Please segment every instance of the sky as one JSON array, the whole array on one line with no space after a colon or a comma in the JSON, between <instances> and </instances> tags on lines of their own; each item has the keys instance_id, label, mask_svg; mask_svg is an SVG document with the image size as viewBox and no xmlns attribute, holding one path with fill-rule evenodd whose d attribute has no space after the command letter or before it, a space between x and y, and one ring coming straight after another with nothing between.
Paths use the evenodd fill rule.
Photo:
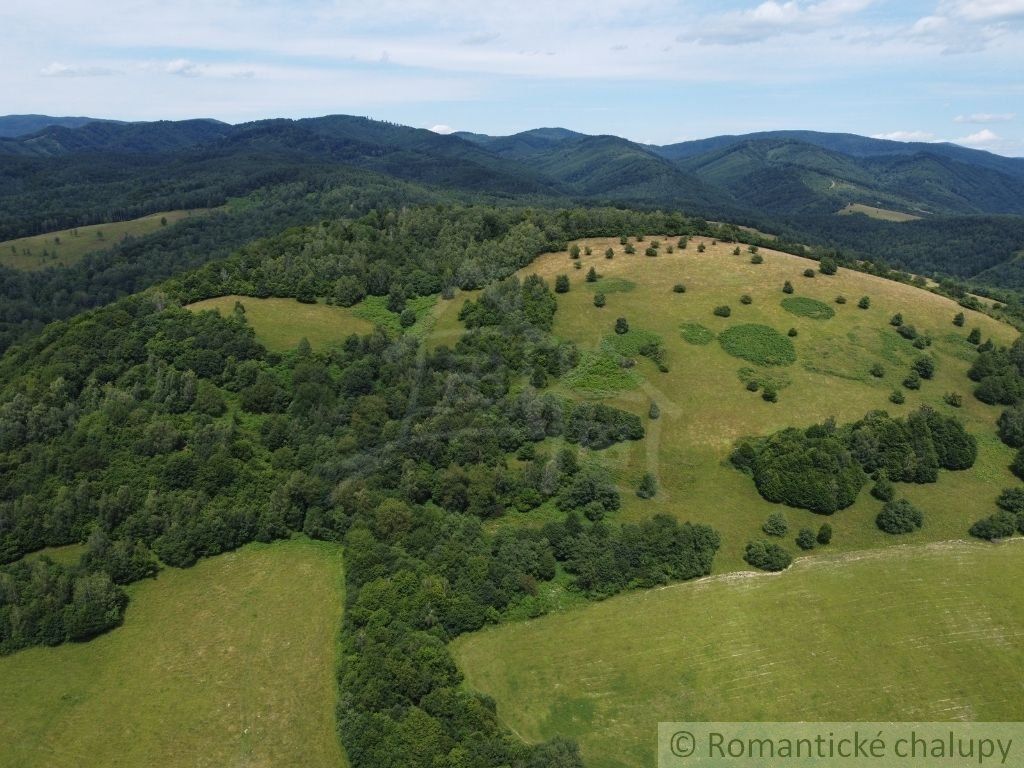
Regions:
<instances>
[{"instance_id":1,"label":"sky","mask_svg":"<svg viewBox=\"0 0 1024 768\"><path fill-rule=\"evenodd\" d=\"M363 115L443 132L463 130L502 135L542 126L560 126L592 134L611 133L642 142L663 144L720 134L791 128L847 132L901 140L948 141L1008 155L1024 156L1024 0L518 0L514 2L399 0L340 1L324 0L100 0L4 0L0 5L5 64L0 70L0 114L36 113L144 120L210 117L234 123L270 117L304 117L338 113Z\"/></svg>"}]
</instances>

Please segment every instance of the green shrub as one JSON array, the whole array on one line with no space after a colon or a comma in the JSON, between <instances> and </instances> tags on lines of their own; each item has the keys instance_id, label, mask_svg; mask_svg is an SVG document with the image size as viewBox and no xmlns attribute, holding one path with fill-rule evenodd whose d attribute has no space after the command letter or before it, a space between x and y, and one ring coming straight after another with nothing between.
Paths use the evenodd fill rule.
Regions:
<instances>
[{"instance_id":1,"label":"green shrub","mask_svg":"<svg viewBox=\"0 0 1024 768\"><path fill-rule=\"evenodd\" d=\"M673 292L683 294L686 290L685 285L681 283L676 283L673 287Z\"/></svg>"},{"instance_id":2,"label":"green shrub","mask_svg":"<svg viewBox=\"0 0 1024 768\"><path fill-rule=\"evenodd\" d=\"M751 256L750 263L757 265L762 264L764 261L763 257L759 254L755 253L755 254Z\"/></svg>"},{"instance_id":3,"label":"green shrub","mask_svg":"<svg viewBox=\"0 0 1024 768\"><path fill-rule=\"evenodd\" d=\"M896 489L886 473L882 470L870 491L872 496L884 502L892 501L895 497Z\"/></svg>"},{"instance_id":4,"label":"green shrub","mask_svg":"<svg viewBox=\"0 0 1024 768\"><path fill-rule=\"evenodd\" d=\"M719 341L725 351L729 354L759 365L772 366L789 365L796 361L796 352L791 340L769 326L757 324L745 324L730 327L719 335Z\"/></svg>"},{"instance_id":5,"label":"green shrub","mask_svg":"<svg viewBox=\"0 0 1024 768\"><path fill-rule=\"evenodd\" d=\"M902 391L898 390L893 390L889 397L890 402L894 404L900 405L905 403L905 396Z\"/></svg>"},{"instance_id":6,"label":"green shrub","mask_svg":"<svg viewBox=\"0 0 1024 768\"><path fill-rule=\"evenodd\" d=\"M1017 531L1019 517L1006 511L999 512L977 521L970 527L969 532L972 536L990 541L1010 537Z\"/></svg>"},{"instance_id":7,"label":"green shrub","mask_svg":"<svg viewBox=\"0 0 1024 768\"><path fill-rule=\"evenodd\" d=\"M825 523L820 526L816 539L819 545L829 545L833 536L833 530L831 524Z\"/></svg>"},{"instance_id":8,"label":"green shrub","mask_svg":"<svg viewBox=\"0 0 1024 768\"><path fill-rule=\"evenodd\" d=\"M812 298L791 296L782 300L781 305L784 309L792 314L802 317L818 320L825 320L830 319L835 316L835 311L828 305L822 302Z\"/></svg>"},{"instance_id":9,"label":"green shrub","mask_svg":"<svg viewBox=\"0 0 1024 768\"><path fill-rule=\"evenodd\" d=\"M821 259L819 263L819 271L825 275L835 275L838 270L838 264L834 258L826 256Z\"/></svg>"},{"instance_id":10,"label":"green shrub","mask_svg":"<svg viewBox=\"0 0 1024 768\"><path fill-rule=\"evenodd\" d=\"M783 293L788 294L794 294L794 288L791 282L787 280L785 281L782 289Z\"/></svg>"},{"instance_id":11,"label":"green shrub","mask_svg":"<svg viewBox=\"0 0 1024 768\"><path fill-rule=\"evenodd\" d=\"M1014 487L1002 491L996 502L999 508L1018 515L1024 514L1024 488L1020 487Z\"/></svg>"},{"instance_id":12,"label":"green shrub","mask_svg":"<svg viewBox=\"0 0 1024 768\"><path fill-rule=\"evenodd\" d=\"M963 312L959 312L954 316L953 320L953 324L958 327L962 327L965 323L965 316Z\"/></svg>"},{"instance_id":13,"label":"green shrub","mask_svg":"<svg viewBox=\"0 0 1024 768\"><path fill-rule=\"evenodd\" d=\"M743 294L740 298L740 302L744 305L748 305L752 304L752 297L748 294Z\"/></svg>"},{"instance_id":14,"label":"green shrub","mask_svg":"<svg viewBox=\"0 0 1024 768\"><path fill-rule=\"evenodd\" d=\"M870 297L864 296L859 299L858 303L858 307L865 310L870 308L871 302Z\"/></svg>"},{"instance_id":15,"label":"green shrub","mask_svg":"<svg viewBox=\"0 0 1024 768\"><path fill-rule=\"evenodd\" d=\"M876 363L871 366L870 373L874 378L880 378L884 377L885 373L884 367L880 363Z\"/></svg>"},{"instance_id":16,"label":"green shrub","mask_svg":"<svg viewBox=\"0 0 1024 768\"><path fill-rule=\"evenodd\" d=\"M935 363L934 359L928 356L923 356L916 359L913 364L913 368L922 379L933 379L935 371Z\"/></svg>"},{"instance_id":17,"label":"green shrub","mask_svg":"<svg viewBox=\"0 0 1024 768\"><path fill-rule=\"evenodd\" d=\"M555 280L555 293L567 293L570 289L569 277L563 274L557 276Z\"/></svg>"},{"instance_id":18,"label":"green shrub","mask_svg":"<svg viewBox=\"0 0 1024 768\"><path fill-rule=\"evenodd\" d=\"M607 248L604 254L606 259L610 260L614 258L614 253L613 249L611 247Z\"/></svg>"},{"instance_id":19,"label":"green shrub","mask_svg":"<svg viewBox=\"0 0 1024 768\"><path fill-rule=\"evenodd\" d=\"M835 303L838 304L843 305L847 303L847 298L846 300L845 296L840 295L835 298Z\"/></svg>"},{"instance_id":20,"label":"green shrub","mask_svg":"<svg viewBox=\"0 0 1024 768\"><path fill-rule=\"evenodd\" d=\"M606 299L604 294L599 292L594 295L593 302L594 306L599 308L604 307L606 303Z\"/></svg>"},{"instance_id":21,"label":"green shrub","mask_svg":"<svg viewBox=\"0 0 1024 768\"><path fill-rule=\"evenodd\" d=\"M773 403L777 402L778 398L777 390L772 386L766 385L762 392L762 399L768 402Z\"/></svg>"},{"instance_id":22,"label":"green shrub","mask_svg":"<svg viewBox=\"0 0 1024 768\"><path fill-rule=\"evenodd\" d=\"M618 317L615 322L614 329L615 333L619 335L623 335L629 332L629 325L627 320L623 317Z\"/></svg>"},{"instance_id":23,"label":"green shrub","mask_svg":"<svg viewBox=\"0 0 1024 768\"><path fill-rule=\"evenodd\" d=\"M764 541L753 541L746 545L744 560L753 567L770 572L777 572L787 569L792 562L792 557L789 552L777 544Z\"/></svg>"},{"instance_id":24,"label":"green shrub","mask_svg":"<svg viewBox=\"0 0 1024 768\"><path fill-rule=\"evenodd\" d=\"M649 499L654 497L657 493L657 482L653 474L649 473L645 473L636 491L636 495L642 499Z\"/></svg>"},{"instance_id":25,"label":"green shrub","mask_svg":"<svg viewBox=\"0 0 1024 768\"><path fill-rule=\"evenodd\" d=\"M923 526L923 513L905 499L887 502L876 518L876 524L879 529L887 533L897 535L909 533Z\"/></svg>"},{"instance_id":26,"label":"green shrub","mask_svg":"<svg viewBox=\"0 0 1024 768\"><path fill-rule=\"evenodd\" d=\"M790 338L794 338L798 336L798 332L796 328L791 327L788 331L787 334Z\"/></svg>"},{"instance_id":27,"label":"green shrub","mask_svg":"<svg viewBox=\"0 0 1024 768\"><path fill-rule=\"evenodd\" d=\"M726 318L731 316L731 308L727 305L719 305L714 308L713 314L717 316Z\"/></svg>"},{"instance_id":28,"label":"green shrub","mask_svg":"<svg viewBox=\"0 0 1024 768\"><path fill-rule=\"evenodd\" d=\"M588 271L585 278L587 283L593 283L597 281L599 276L595 269L592 265Z\"/></svg>"},{"instance_id":29,"label":"green shrub","mask_svg":"<svg viewBox=\"0 0 1024 768\"><path fill-rule=\"evenodd\" d=\"M799 548L806 551L813 549L817 544L816 534L809 528L802 528L797 535L795 542Z\"/></svg>"},{"instance_id":30,"label":"green shrub","mask_svg":"<svg viewBox=\"0 0 1024 768\"><path fill-rule=\"evenodd\" d=\"M784 537L788 532L789 528L785 517L782 512L771 512L762 527L763 532L767 535L777 537Z\"/></svg>"},{"instance_id":31,"label":"green shrub","mask_svg":"<svg viewBox=\"0 0 1024 768\"><path fill-rule=\"evenodd\" d=\"M815 273L813 269L808 268L804 270L803 275L804 277L809 278L813 278L815 277Z\"/></svg>"}]
</instances>

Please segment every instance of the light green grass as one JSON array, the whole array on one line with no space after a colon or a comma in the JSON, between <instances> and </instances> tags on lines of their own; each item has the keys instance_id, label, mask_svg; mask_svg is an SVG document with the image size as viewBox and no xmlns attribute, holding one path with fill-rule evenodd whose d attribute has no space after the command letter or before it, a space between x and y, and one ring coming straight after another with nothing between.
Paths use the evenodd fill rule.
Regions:
<instances>
[{"instance_id":1,"label":"light green grass","mask_svg":"<svg viewBox=\"0 0 1024 768\"><path fill-rule=\"evenodd\" d=\"M53 768L158 766L162 768L293 765L334 767L345 764L334 724L336 640L343 602L342 558L338 546L299 539L267 545L256 544L201 562L189 570L166 569L156 580L133 585L124 625L87 643L25 650L0 660L0 767Z\"/></svg>"},{"instance_id":2,"label":"light green grass","mask_svg":"<svg viewBox=\"0 0 1024 768\"><path fill-rule=\"evenodd\" d=\"M87 254L109 249L126 237L142 237L190 217L209 213L208 209L166 211L131 220L79 227L75 230L69 229L0 242L0 264L16 269L31 271L57 266L68 266L78 261ZM161 222L166 219L166 226Z\"/></svg>"},{"instance_id":3,"label":"light green grass","mask_svg":"<svg viewBox=\"0 0 1024 768\"><path fill-rule=\"evenodd\" d=\"M604 277L594 282L584 282L584 286L593 291L607 294L631 292L636 289L636 284L631 281L620 278L613 278Z\"/></svg>"},{"instance_id":4,"label":"light green grass","mask_svg":"<svg viewBox=\"0 0 1024 768\"><path fill-rule=\"evenodd\" d=\"M47 557L58 564L66 566L74 566L78 564L81 557L85 552L87 548L85 544L78 543L55 547L48 547L29 554L25 555L25 560L30 560L42 557Z\"/></svg>"},{"instance_id":5,"label":"light green grass","mask_svg":"<svg viewBox=\"0 0 1024 768\"><path fill-rule=\"evenodd\" d=\"M1017 587L1024 574L1024 548L1019 541L999 546L957 542L885 550L857 555L805 558L784 574L717 577L624 596L528 622L502 626L459 638L452 647L469 686L495 698L501 719L525 739L535 742L558 734L578 739L588 765L594 768L647 768L653 765L658 721L846 721L1019 720L1024 718L1024 689L1016 672L1024 661L1024 592Z\"/></svg>"},{"instance_id":6,"label":"light green grass","mask_svg":"<svg viewBox=\"0 0 1024 768\"><path fill-rule=\"evenodd\" d=\"M790 339L769 326L758 324L744 324L730 327L718 335L718 339L723 349L729 354L762 366L780 366L792 364L796 359L796 353L793 343Z\"/></svg>"},{"instance_id":7,"label":"light green grass","mask_svg":"<svg viewBox=\"0 0 1024 768\"><path fill-rule=\"evenodd\" d=\"M189 306L193 311L215 310L227 317L231 314L237 300L245 307L247 321L253 328L259 341L271 350L281 352L294 349L304 337L308 340L312 348L317 350L339 343L352 334L367 334L373 330L373 324L357 314L356 309L322 304L305 304L289 298L257 298L233 295L228 295L198 302Z\"/></svg>"},{"instance_id":8,"label":"light green grass","mask_svg":"<svg viewBox=\"0 0 1024 768\"><path fill-rule=\"evenodd\" d=\"M802 281L801 274L817 262L762 248L766 263L751 266L748 259L731 256L734 245L695 237L687 249L655 258L619 255L609 262L601 254L618 240L596 238L579 243L592 246L593 256L581 256L584 269L571 272L572 291L558 296L554 333L579 345L584 363L552 388L569 397L598 398L643 417L648 433L643 440L612 446L596 456L619 485L624 505L611 520L640 520L659 512L714 526L724 540L714 567L718 573L747 568L742 559L743 548L776 506L763 501L750 478L731 468L726 460L736 439L836 418L839 423L850 422L877 408L903 415L925 403L961 419L981 444L978 466L964 473L942 472L936 485L900 486L900 491L923 509L928 523L911 537L918 542L964 537L971 522L994 511L999 490L1019 483L1007 469L1014 452L995 439L995 421L1002 409L977 402L966 374L971 358L964 346L967 329L977 326L997 343L1009 343L1018 335L1013 328L922 289L843 269L836 275ZM717 344L693 345L681 338L680 328L697 324L716 334L738 324L761 324L783 332L794 326L797 364L774 370L742 363ZM642 358L633 369L621 370L599 352L616 316L662 339L671 371L664 373ZM832 516L835 550L848 551L887 546L894 542L876 529L873 520L881 505L864 491L853 506ZM928 351L937 358L937 375L898 407L887 400L919 353L887 323L896 312L936 341ZM852 297L849 304L834 306L835 316L826 322L792 315L780 305L780 288L787 279L800 286L800 296L830 304L838 294ZM585 271L593 265L606 276L634 282L635 290L615 295L596 323L591 292L583 290ZM785 375L777 404L745 389L745 379ZM563 272L567 254L545 254L520 273L536 272L550 281ZM645 471L657 475L659 495L644 502L633 493ZM755 299L752 305L733 304L732 318L713 317L712 308L746 292ZM823 520L809 511L787 510L792 527L819 526ZM947 391L964 394L964 407L955 410L942 401ZM877 380L868 373L875 362L885 365L886 377ZM963 330L951 325L959 310L969 316ZM650 401L658 402L661 418L647 421ZM680 281L688 286L682 301L670 289ZM858 309L856 298L871 296L870 310Z\"/></svg>"},{"instance_id":9,"label":"light green grass","mask_svg":"<svg viewBox=\"0 0 1024 768\"><path fill-rule=\"evenodd\" d=\"M602 341L602 347L624 357L636 357L642 354L643 350L652 346L662 346L662 339L658 334L641 328L632 328L624 334L613 333L607 334Z\"/></svg>"},{"instance_id":10,"label":"light green grass","mask_svg":"<svg viewBox=\"0 0 1024 768\"><path fill-rule=\"evenodd\" d=\"M715 339L715 334L707 328L699 323L690 322L680 325L680 332L683 340L692 345L703 346L708 344Z\"/></svg>"},{"instance_id":11,"label":"light green grass","mask_svg":"<svg viewBox=\"0 0 1024 768\"><path fill-rule=\"evenodd\" d=\"M565 382L574 389L588 396L602 395L635 388L639 380L633 369L621 367L619 355L608 351L594 352L587 351L582 354L579 364L565 378Z\"/></svg>"},{"instance_id":12,"label":"light green grass","mask_svg":"<svg viewBox=\"0 0 1024 768\"><path fill-rule=\"evenodd\" d=\"M788 296L781 301L781 306L789 312L797 316L821 320L831 319L835 315L835 311L830 305L812 298L801 296Z\"/></svg>"},{"instance_id":13,"label":"light green grass","mask_svg":"<svg viewBox=\"0 0 1024 768\"><path fill-rule=\"evenodd\" d=\"M871 218L887 221L896 222L904 222L916 220L921 217L893 210L857 203L851 203L836 213L839 215L863 214Z\"/></svg>"}]
</instances>

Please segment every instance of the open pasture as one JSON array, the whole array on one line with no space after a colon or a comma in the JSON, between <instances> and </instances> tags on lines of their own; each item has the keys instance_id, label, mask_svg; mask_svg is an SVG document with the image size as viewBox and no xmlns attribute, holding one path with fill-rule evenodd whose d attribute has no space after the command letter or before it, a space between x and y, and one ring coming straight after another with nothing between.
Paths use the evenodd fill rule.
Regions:
<instances>
[{"instance_id":1,"label":"open pasture","mask_svg":"<svg viewBox=\"0 0 1024 768\"><path fill-rule=\"evenodd\" d=\"M131 598L124 625L86 643L23 650L0 660L0 768L107 766L211 767L297 765L334 768L345 763L334 724L336 641L344 600L341 552L336 545L296 539L267 545L256 544L203 561L188 570L164 569L156 579L129 586Z\"/></svg>"},{"instance_id":2,"label":"open pasture","mask_svg":"<svg viewBox=\"0 0 1024 768\"><path fill-rule=\"evenodd\" d=\"M653 765L658 721L845 721L1020 720L1024 715L1024 685L1015 671L1024 660L1024 595L1016 585L1024 575L1024 553L1019 540L996 546L962 541L804 558L783 574L730 574L621 596L530 621L504 625L459 638L452 646L470 687L494 697L502 720L525 740L538 741L560 734L578 739L587 764L595 768L647 768Z\"/></svg>"}]
</instances>

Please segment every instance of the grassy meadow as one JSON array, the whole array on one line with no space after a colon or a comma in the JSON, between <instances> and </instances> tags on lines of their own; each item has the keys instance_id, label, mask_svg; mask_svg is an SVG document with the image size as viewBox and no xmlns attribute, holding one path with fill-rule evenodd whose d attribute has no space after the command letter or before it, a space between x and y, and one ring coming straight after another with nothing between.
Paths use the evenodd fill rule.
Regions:
<instances>
[{"instance_id":1,"label":"grassy meadow","mask_svg":"<svg viewBox=\"0 0 1024 768\"><path fill-rule=\"evenodd\" d=\"M1016 585L1024 575L1024 553L1018 540L999 545L965 542L917 545L852 554L805 557L783 574L731 574L630 594L534 620L499 626L457 639L452 648L470 687L496 698L501 719L521 737L534 742L560 734L578 739L588 765L594 768L639 768L653 765L658 721L1021 720L1024 716L1024 684L1014 672L1024 660L1024 595Z\"/></svg>"},{"instance_id":2,"label":"grassy meadow","mask_svg":"<svg viewBox=\"0 0 1024 768\"><path fill-rule=\"evenodd\" d=\"M716 559L717 573L746 568L741 552L772 510L783 509L792 529L820 525L826 518L807 511L779 507L760 498L751 479L731 467L726 460L737 438L767 434L789 426L806 426L834 416L839 423L856 420L873 408L906 414L923 403L960 418L979 441L979 461L970 471L941 473L939 483L928 485L899 484L899 491L926 512L924 529L898 540L877 530L873 520L882 505L864 490L855 505L828 518L835 531L831 552L962 538L973 521L995 510L994 501L1001 489L1018 483L1007 468L1014 454L995 437L994 424L1001 410L975 400L966 372L976 352L964 339L974 326L998 343L1009 343L1017 336L1014 328L968 309L966 325L957 329L951 321L960 308L954 302L918 288L843 269L835 276L803 277L817 262L761 248L762 264L753 264L748 249L697 238L670 255L665 248L676 241L650 236L627 256L617 238L580 241L593 250L577 271L566 252L543 255L522 273L538 272L551 282L558 273L570 276L571 291L559 295L554 332L579 344L584 362L555 389L573 398L596 398L644 417L647 435L642 441L614 446L595 456L618 482L624 500L619 519L638 520L659 512L714 526L723 536L723 547ZM615 362L614 349L653 337L662 340L669 372L663 374L651 360L638 356L636 368L623 370ZM917 391L907 391L904 406L888 402L915 358L926 352L936 357L937 373ZM888 320L896 312L935 342L924 353L899 336ZM643 501L633 493L644 472L655 473L661 489L654 499ZM778 402L770 403L744 385L752 379L778 388ZM951 408L942 398L951 391L963 394L963 408ZM626 317L631 329L624 337L612 330L617 317ZM658 257L642 255L654 238L662 242ZM651 401L659 404L660 419L646 419ZM886 368L882 379L868 373L875 362ZM591 266L602 276L596 283L584 280ZM730 317L715 316L714 308L729 305ZM863 295L871 298L869 310L856 306ZM597 292L605 294L606 306L594 307ZM795 288L790 296L781 291L787 279ZM686 288L684 294L672 291L678 282ZM610 260L603 255L609 246L615 254Z\"/></svg>"},{"instance_id":3,"label":"grassy meadow","mask_svg":"<svg viewBox=\"0 0 1024 768\"><path fill-rule=\"evenodd\" d=\"M848 215L860 213L876 219L893 222L903 222L916 220L922 217L898 211L857 203L850 203L838 212L839 215Z\"/></svg>"},{"instance_id":4,"label":"grassy meadow","mask_svg":"<svg viewBox=\"0 0 1024 768\"><path fill-rule=\"evenodd\" d=\"M397 334L403 332L424 337L433 326L435 316L448 309L451 302L438 303L436 296L420 297L410 300L407 305L416 313L417 323L404 331L399 322L399 315L387 309L384 297L368 297L352 307L333 306L322 302L307 304L288 298L258 298L236 295L227 295L197 302L187 307L194 311L214 310L225 316L232 314L237 301L244 306L247 321L254 329L257 339L271 351L282 352L294 349L304 337L316 351L341 342L351 334L369 334L378 324ZM457 309L451 318L456 322Z\"/></svg>"},{"instance_id":5,"label":"grassy meadow","mask_svg":"<svg viewBox=\"0 0 1024 768\"><path fill-rule=\"evenodd\" d=\"M157 213L126 221L85 226L0 242L0 264L11 268L29 271L74 264L87 254L108 249L126 237L142 237L190 217L208 213L206 209L176 210Z\"/></svg>"},{"instance_id":6,"label":"grassy meadow","mask_svg":"<svg viewBox=\"0 0 1024 768\"><path fill-rule=\"evenodd\" d=\"M292 765L336 767L345 764L334 723L336 644L343 603L342 558L338 546L300 538L268 545L255 544L201 562L188 570L164 569L156 579L129 586L131 598L124 625L87 643L24 650L0 659L0 764L4 768L104 766L214 767Z\"/></svg>"}]
</instances>

